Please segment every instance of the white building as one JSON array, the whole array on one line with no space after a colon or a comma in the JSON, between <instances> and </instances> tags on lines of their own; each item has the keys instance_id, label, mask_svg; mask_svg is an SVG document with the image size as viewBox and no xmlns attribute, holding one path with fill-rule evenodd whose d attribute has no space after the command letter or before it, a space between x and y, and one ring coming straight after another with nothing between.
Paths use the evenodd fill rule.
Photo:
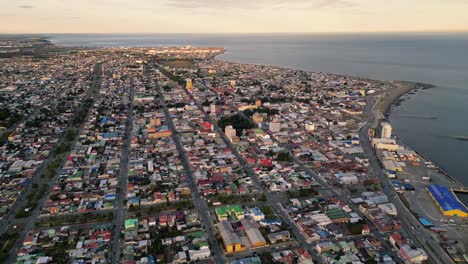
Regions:
<instances>
[{"instance_id":1,"label":"white building","mask_svg":"<svg viewBox=\"0 0 468 264\"><path fill-rule=\"evenodd\" d=\"M270 122L269 126L269 130L272 132L279 132L280 130L281 125L280 124L278 121L272 121L274 122Z\"/></svg>"},{"instance_id":2,"label":"white building","mask_svg":"<svg viewBox=\"0 0 468 264\"><path fill-rule=\"evenodd\" d=\"M306 131L315 131L315 124L313 123L306 123L305 126Z\"/></svg>"},{"instance_id":3,"label":"white building","mask_svg":"<svg viewBox=\"0 0 468 264\"><path fill-rule=\"evenodd\" d=\"M381 125L381 138L387 138L387 139L391 138L392 132L392 127L389 123L385 122L384 121Z\"/></svg>"},{"instance_id":4,"label":"white building","mask_svg":"<svg viewBox=\"0 0 468 264\"><path fill-rule=\"evenodd\" d=\"M226 126L225 129L225 134L228 139L232 142L233 140L236 136L236 129L235 129L230 125L231 126Z\"/></svg>"},{"instance_id":5,"label":"white building","mask_svg":"<svg viewBox=\"0 0 468 264\"><path fill-rule=\"evenodd\" d=\"M421 248L413 249L408 245L404 244L403 243L400 247L400 252L402 255L408 262L413 263L422 263L422 262L427 260L427 255L424 250L420 249Z\"/></svg>"},{"instance_id":6,"label":"white building","mask_svg":"<svg viewBox=\"0 0 468 264\"><path fill-rule=\"evenodd\" d=\"M210 249L206 247L205 247L198 250L189 250L189 256L191 261L195 261L205 259L209 257L210 257L211 253L210 254Z\"/></svg>"},{"instance_id":7,"label":"white building","mask_svg":"<svg viewBox=\"0 0 468 264\"><path fill-rule=\"evenodd\" d=\"M211 104L210 107L210 112L213 114L217 113L216 112L216 104Z\"/></svg>"}]
</instances>

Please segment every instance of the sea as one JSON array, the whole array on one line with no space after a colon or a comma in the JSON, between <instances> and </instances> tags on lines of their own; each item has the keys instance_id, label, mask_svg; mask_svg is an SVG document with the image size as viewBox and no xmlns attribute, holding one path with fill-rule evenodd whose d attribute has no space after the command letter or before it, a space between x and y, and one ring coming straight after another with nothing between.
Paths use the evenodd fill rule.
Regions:
<instances>
[{"instance_id":1,"label":"sea","mask_svg":"<svg viewBox=\"0 0 468 264\"><path fill-rule=\"evenodd\" d=\"M273 65L316 72L325 72L349 75L381 80L400 80L433 84L434 88L419 90L407 95L392 108L388 118L392 125L394 133L405 144L431 160L468 187L468 140L461 140L456 137L468 137L468 33L365 33L360 34L231 34L227 35L205 34L70 34L50 35L48 40L57 45L71 46L112 47L128 46L135 47L170 46L197 46L224 47L227 51L217 58L235 62Z\"/></svg>"}]
</instances>

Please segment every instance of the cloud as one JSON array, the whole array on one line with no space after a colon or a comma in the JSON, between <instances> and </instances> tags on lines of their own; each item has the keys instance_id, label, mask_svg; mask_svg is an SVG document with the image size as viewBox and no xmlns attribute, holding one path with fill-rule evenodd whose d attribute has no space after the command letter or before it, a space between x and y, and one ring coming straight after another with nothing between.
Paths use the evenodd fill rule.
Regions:
<instances>
[{"instance_id":1,"label":"cloud","mask_svg":"<svg viewBox=\"0 0 468 264\"><path fill-rule=\"evenodd\" d=\"M20 5L17 7L24 9L30 9L34 8L34 6L30 5Z\"/></svg>"},{"instance_id":2,"label":"cloud","mask_svg":"<svg viewBox=\"0 0 468 264\"><path fill-rule=\"evenodd\" d=\"M353 5L347 0L167 0L166 4L173 7L187 9L213 10L214 9L222 10L229 9L248 9L252 10L286 8L286 9L309 8L323 8L333 6L349 6Z\"/></svg>"}]
</instances>

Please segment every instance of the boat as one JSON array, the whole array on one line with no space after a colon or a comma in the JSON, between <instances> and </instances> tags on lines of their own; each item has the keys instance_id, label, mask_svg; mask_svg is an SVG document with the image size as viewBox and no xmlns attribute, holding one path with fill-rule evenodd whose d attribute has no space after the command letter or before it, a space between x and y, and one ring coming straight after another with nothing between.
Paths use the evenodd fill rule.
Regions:
<instances>
[{"instance_id":1,"label":"boat","mask_svg":"<svg viewBox=\"0 0 468 264\"><path fill-rule=\"evenodd\" d=\"M455 138L459 140L461 140L468 141L468 136L456 136Z\"/></svg>"}]
</instances>

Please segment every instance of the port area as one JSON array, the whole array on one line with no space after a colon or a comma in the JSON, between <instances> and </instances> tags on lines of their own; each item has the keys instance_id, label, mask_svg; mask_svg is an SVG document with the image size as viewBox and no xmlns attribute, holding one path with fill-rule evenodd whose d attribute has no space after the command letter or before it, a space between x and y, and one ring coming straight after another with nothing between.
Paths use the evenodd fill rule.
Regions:
<instances>
[{"instance_id":1,"label":"port area","mask_svg":"<svg viewBox=\"0 0 468 264\"><path fill-rule=\"evenodd\" d=\"M468 188L464 186L455 179L451 177L436 165L419 154L411 150L407 147L404 147L407 152L412 154L402 156L394 153L392 158L401 166L402 170L395 172L395 178L390 180L395 189L403 202L417 218L422 220L422 225L429 229L432 237L439 242L444 249L451 255L454 260L460 259L463 264L463 255L468 247L468 218L464 217L450 216L444 215L439 207L431 196L428 190L428 185L438 185L446 187L449 191L456 190L468 190ZM457 198L456 193L453 194ZM462 205L464 204L459 200Z\"/></svg>"}]
</instances>

